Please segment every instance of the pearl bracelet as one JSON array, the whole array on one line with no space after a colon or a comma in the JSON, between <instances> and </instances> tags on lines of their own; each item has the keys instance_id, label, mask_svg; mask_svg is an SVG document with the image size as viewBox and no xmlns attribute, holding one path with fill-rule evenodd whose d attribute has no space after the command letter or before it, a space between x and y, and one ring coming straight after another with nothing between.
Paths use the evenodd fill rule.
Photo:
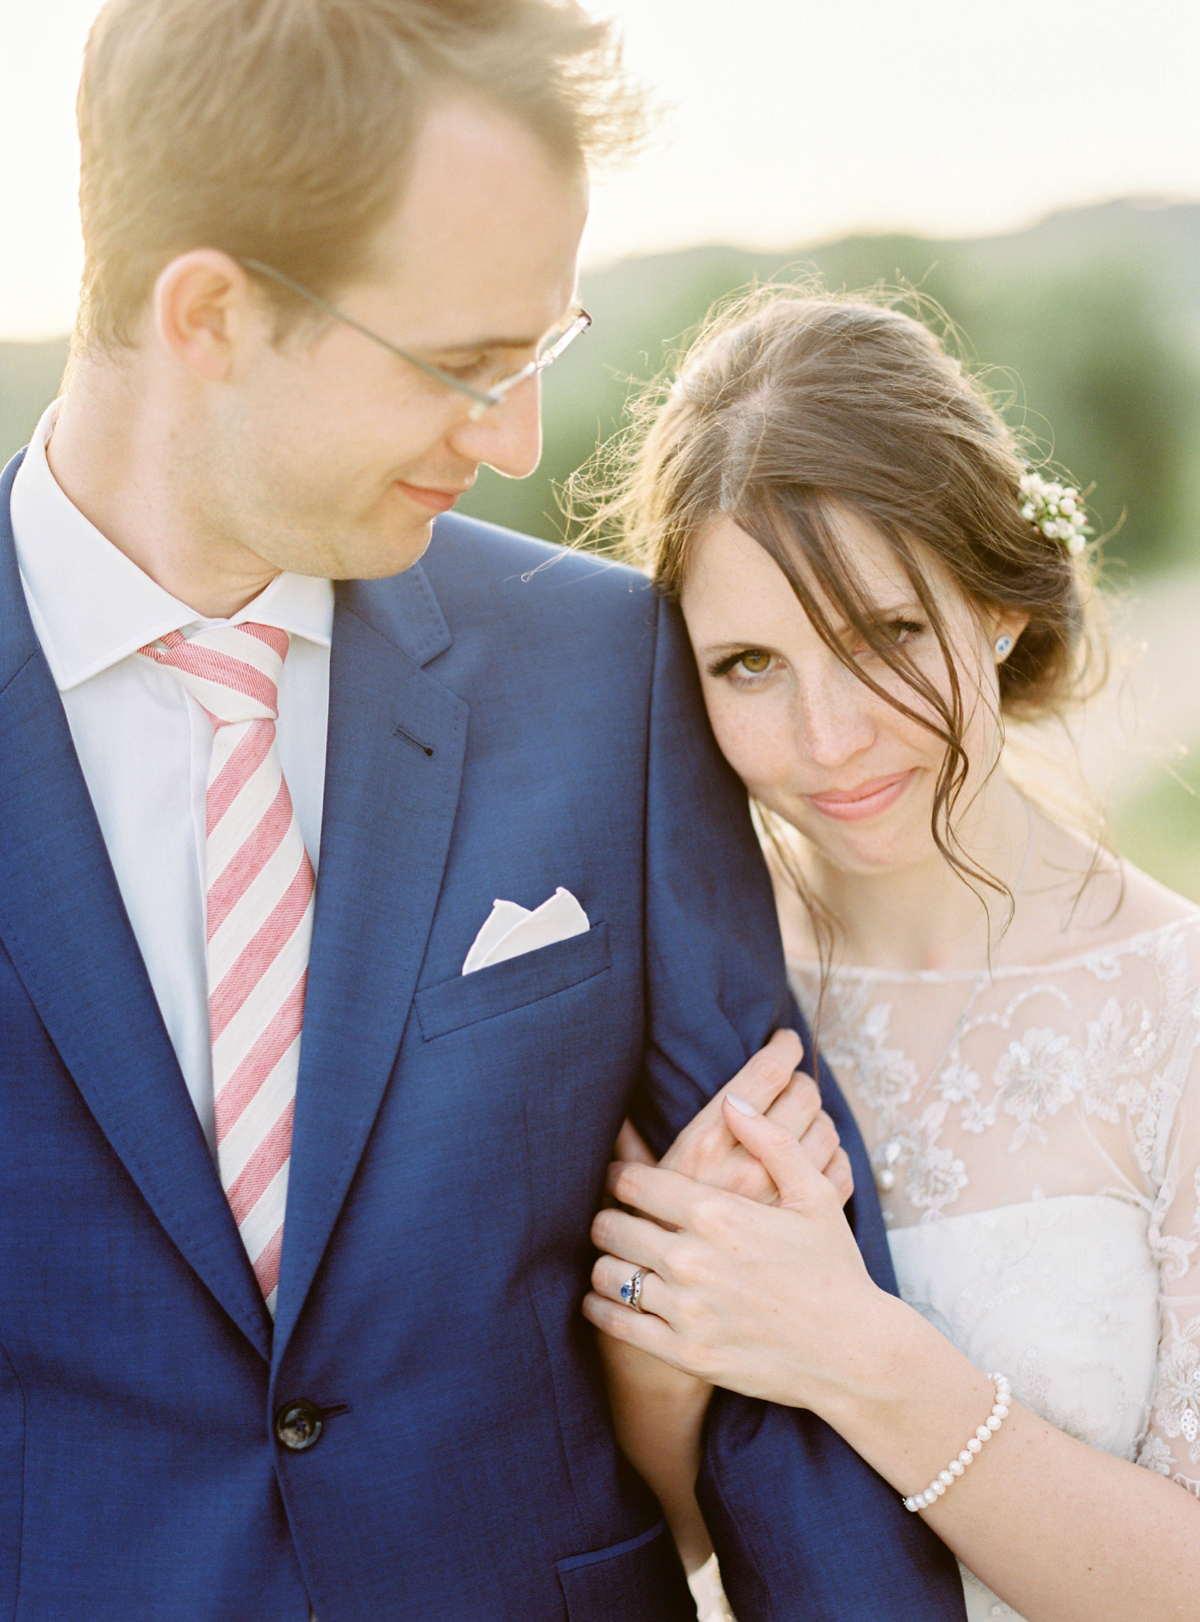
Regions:
<instances>
[{"instance_id":1,"label":"pearl bracelet","mask_svg":"<svg viewBox=\"0 0 1200 1622\"><path fill-rule=\"evenodd\" d=\"M990 1375L996 1394L996 1399L986 1423L980 1425L963 1450L938 1476L923 1493L903 1499L904 1507L912 1513L931 1506L962 1475L986 1442L997 1432L1008 1415L1011 1387L1009 1380L1002 1372Z\"/></svg>"}]
</instances>

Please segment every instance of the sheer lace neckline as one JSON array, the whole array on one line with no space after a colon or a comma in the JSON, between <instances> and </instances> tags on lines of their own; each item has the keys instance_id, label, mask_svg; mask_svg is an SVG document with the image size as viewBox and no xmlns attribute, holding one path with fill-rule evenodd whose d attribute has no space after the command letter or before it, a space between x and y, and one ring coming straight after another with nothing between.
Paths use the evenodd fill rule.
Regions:
<instances>
[{"instance_id":1,"label":"sheer lace neckline","mask_svg":"<svg viewBox=\"0 0 1200 1622\"><path fill-rule=\"evenodd\" d=\"M986 969L905 972L848 967L831 973L816 1035L862 1130L893 1239L901 1292L981 1366L1011 1368L1018 1396L1061 1427L1169 1477L1200 1497L1200 909L1145 931L1053 962ZM811 1027L818 1013L820 967L800 961L791 965L792 986Z\"/></svg>"},{"instance_id":2,"label":"sheer lace neckline","mask_svg":"<svg viewBox=\"0 0 1200 1622\"><path fill-rule=\"evenodd\" d=\"M936 984L1057 974L1119 959L1123 955L1139 952L1156 939L1200 925L1199 911L1123 939L1095 947L1085 952L1036 964L1008 965L919 970L909 970L857 965L835 965L830 972L833 979L868 981L897 984ZM821 964L810 959L788 957L788 970L816 979L821 975Z\"/></svg>"}]
</instances>

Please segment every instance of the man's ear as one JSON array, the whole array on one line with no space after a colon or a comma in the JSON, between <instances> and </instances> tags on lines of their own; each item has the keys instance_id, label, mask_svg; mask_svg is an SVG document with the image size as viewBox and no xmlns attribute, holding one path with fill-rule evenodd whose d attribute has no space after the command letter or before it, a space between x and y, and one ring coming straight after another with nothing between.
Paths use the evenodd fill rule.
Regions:
<instances>
[{"instance_id":1,"label":"man's ear","mask_svg":"<svg viewBox=\"0 0 1200 1622\"><path fill-rule=\"evenodd\" d=\"M239 350L263 336L264 316L245 271L232 256L215 249L196 249L176 257L162 270L155 283L152 304L155 327L159 338L176 359L205 381L218 382L228 378L236 362Z\"/></svg>"}]
</instances>

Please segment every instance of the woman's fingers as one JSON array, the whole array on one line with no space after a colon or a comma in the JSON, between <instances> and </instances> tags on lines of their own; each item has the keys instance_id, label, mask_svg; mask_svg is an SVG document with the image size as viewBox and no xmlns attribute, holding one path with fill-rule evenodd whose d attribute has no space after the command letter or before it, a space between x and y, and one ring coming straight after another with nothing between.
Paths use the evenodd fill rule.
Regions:
<instances>
[{"instance_id":1,"label":"woman's fingers","mask_svg":"<svg viewBox=\"0 0 1200 1622\"><path fill-rule=\"evenodd\" d=\"M660 1161L662 1168L676 1170L708 1186L731 1189L748 1197L774 1202L774 1187L759 1165L742 1150L726 1129L721 1089L682 1131ZM727 1084L728 1089L747 1099L761 1112L780 1113L792 1126L797 1137L808 1128L819 1108L819 1099L810 1082L795 1073L804 1051L798 1035L791 1030L778 1030Z\"/></svg>"},{"instance_id":2,"label":"woman's fingers","mask_svg":"<svg viewBox=\"0 0 1200 1622\"><path fill-rule=\"evenodd\" d=\"M781 1201L786 1206L805 1207L824 1197L830 1185L801 1146L784 1127L762 1115L748 1102L734 1094L725 1096L725 1118L731 1132L764 1166L779 1190Z\"/></svg>"},{"instance_id":3,"label":"woman's fingers","mask_svg":"<svg viewBox=\"0 0 1200 1622\"><path fill-rule=\"evenodd\" d=\"M593 1221L591 1232L592 1241L597 1249L630 1264L629 1271L639 1266L652 1270L665 1277L670 1274L669 1251L673 1236L656 1223L622 1210L607 1208L597 1213ZM663 1175L649 1168L632 1168L628 1170L644 1170L647 1175Z\"/></svg>"},{"instance_id":4,"label":"woman's fingers","mask_svg":"<svg viewBox=\"0 0 1200 1622\"><path fill-rule=\"evenodd\" d=\"M854 1192L854 1182L852 1166L846 1151L839 1147L826 1169L824 1174L837 1191L841 1204L845 1205Z\"/></svg>"},{"instance_id":5,"label":"woman's fingers","mask_svg":"<svg viewBox=\"0 0 1200 1622\"><path fill-rule=\"evenodd\" d=\"M751 1103L763 1114L787 1128L797 1140L801 1139L822 1113L819 1089L815 1081L807 1073L796 1071L783 1090L769 1106L765 1106L754 1098L747 1098L737 1085L730 1085L729 1091Z\"/></svg>"},{"instance_id":6,"label":"woman's fingers","mask_svg":"<svg viewBox=\"0 0 1200 1622\"><path fill-rule=\"evenodd\" d=\"M606 1187L608 1191L619 1203L653 1219L655 1225L674 1229L695 1228L703 1223L705 1216L727 1208L728 1203L741 1197L660 1165L655 1167L621 1163L610 1164ZM613 1245L603 1245L597 1241L599 1248L614 1250ZM607 1214L602 1211L596 1220Z\"/></svg>"},{"instance_id":7,"label":"woman's fingers","mask_svg":"<svg viewBox=\"0 0 1200 1622\"><path fill-rule=\"evenodd\" d=\"M657 1165L657 1159L628 1117L621 1126L615 1146L614 1160L649 1165Z\"/></svg>"},{"instance_id":8,"label":"woman's fingers","mask_svg":"<svg viewBox=\"0 0 1200 1622\"><path fill-rule=\"evenodd\" d=\"M684 1367L678 1360L679 1339L662 1319L648 1312L638 1313L593 1291L585 1296L582 1307L584 1315L596 1328L616 1339L637 1347L677 1368Z\"/></svg>"},{"instance_id":9,"label":"woman's fingers","mask_svg":"<svg viewBox=\"0 0 1200 1622\"><path fill-rule=\"evenodd\" d=\"M803 1056L803 1046L794 1030L781 1029L774 1033L763 1048L756 1053L729 1082L726 1090L746 1099L761 1111L767 1110L789 1085Z\"/></svg>"},{"instance_id":10,"label":"woman's fingers","mask_svg":"<svg viewBox=\"0 0 1200 1622\"><path fill-rule=\"evenodd\" d=\"M722 1088L683 1129L659 1163L713 1186L733 1186L746 1166L746 1157L730 1139L723 1120ZM788 1089L804 1051L797 1034L789 1030L779 1030L736 1074L726 1086L749 1100L758 1110L767 1111Z\"/></svg>"},{"instance_id":11,"label":"woman's fingers","mask_svg":"<svg viewBox=\"0 0 1200 1622\"><path fill-rule=\"evenodd\" d=\"M593 1290L600 1295L631 1310L620 1294L622 1287L628 1283L636 1272L627 1262L610 1255L602 1255L594 1265L591 1277ZM668 1320L668 1288L658 1273L642 1267L643 1276L639 1302L640 1310Z\"/></svg>"},{"instance_id":12,"label":"woman's fingers","mask_svg":"<svg viewBox=\"0 0 1200 1622\"><path fill-rule=\"evenodd\" d=\"M828 1169L840 1147L840 1138L831 1117L822 1110L816 1116L804 1132L799 1135L799 1141L812 1165L819 1171L828 1176Z\"/></svg>"}]
</instances>

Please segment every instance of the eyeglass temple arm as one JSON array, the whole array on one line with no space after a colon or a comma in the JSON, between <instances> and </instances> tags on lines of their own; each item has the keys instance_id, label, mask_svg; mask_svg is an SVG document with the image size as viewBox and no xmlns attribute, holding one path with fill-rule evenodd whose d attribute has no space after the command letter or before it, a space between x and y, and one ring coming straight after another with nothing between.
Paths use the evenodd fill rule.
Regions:
<instances>
[{"instance_id":1,"label":"eyeglass temple arm","mask_svg":"<svg viewBox=\"0 0 1200 1622\"><path fill-rule=\"evenodd\" d=\"M490 390L479 390L395 344L276 269L257 259L238 259L244 268L272 278L331 317L379 344L425 374L465 395L474 402L470 416L475 421L490 407L500 403L514 387L539 374L557 359L573 340L592 326L592 317L583 309L547 353L538 357Z\"/></svg>"},{"instance_id":2,"label":"eyeglass temple arm","mask_svg":"<svg viewBox=\"0 0 1200 1622\"><path fill-rule=\"evenodd\" d=\"M407 351L277 270L261 261L246 259L237 261L245 268L270 277L336 320L375 342L424 373L469 397L482 410L495 403L493 393L478 390L447 372Z\"/></svg>"},{"instance_id":3,"label":"eyeglass temple arm","mask_svg":"<svg viewBox=\"0 0 1200 1622\"><path fill-rule=\"evenodd\" d=\"M546 370L576 338L589 329L592 324L592 317L582 309L550 349L485 393L487 399L493 404L501 402L513 388Z\"/></svg>"}]
</instances>

